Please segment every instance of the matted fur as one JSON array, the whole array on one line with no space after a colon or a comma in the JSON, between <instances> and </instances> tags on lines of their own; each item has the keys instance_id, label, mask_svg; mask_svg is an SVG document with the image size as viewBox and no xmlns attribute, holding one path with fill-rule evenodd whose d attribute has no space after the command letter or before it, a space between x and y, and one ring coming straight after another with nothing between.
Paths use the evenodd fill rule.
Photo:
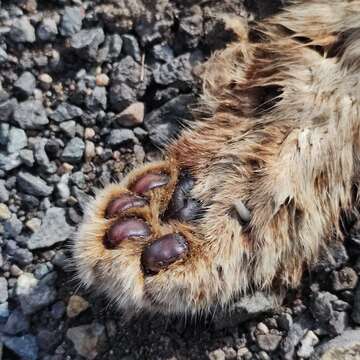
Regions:
<instances>
[{"instance_id":1,"label":"matted fur","mask_svg":"<svg viewBox=\"0 0 360 360\"><path fill-rule=\"evenodd\" d=\"M150 164L129 175L122 183L105 187L90 205L73 247L78 276L83 283L105 293L121 308L138 310L143 309L172 313L205 311L215 304L226 305L232 298L256 289L270 289L274 286L298 287L304 268L311 266L331 240L341 236L339 225L341 211L351 211L356 208L359 170L360 80L360 0L318 0L297 2L275 16L249 28L244 19L227 17L225 21L240 38L222 51L214 54L207 64L204 74L204 92L200 106L199 119L168 148L166 161L154 165ZM172 181L166 188L154 191L149 207L134 213L150 223L154 235L143 241L128 240L115 250L106 250L102 244L102 239L111 221L104 219L104 208L114 196L123 192L138 177L155 169L171 174ZM140 264L141 252L146 244L169 232L181 232L187 237L191 255L184 261L175 263L155 276L144 276ZM161 221L159 214L165 208L174 188L179 171L187 168L197 180L191 194L207 208L204 216L195 224ZM239 198L251 212L251 223L245 229L234 213L233 202Z\"/></svg>"}]
</instances>

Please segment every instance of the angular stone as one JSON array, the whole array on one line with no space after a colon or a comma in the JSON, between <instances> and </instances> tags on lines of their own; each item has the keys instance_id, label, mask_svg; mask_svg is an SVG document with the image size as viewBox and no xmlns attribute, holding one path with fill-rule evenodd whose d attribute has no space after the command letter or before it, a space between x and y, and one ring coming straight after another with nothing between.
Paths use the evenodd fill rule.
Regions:
<instances>
[{"instance_id":1,"label":"angular stone","mask_svg":"<svg viewBox=\"0 0 360 360\"><path fill-rule=\"evenodd\" d=\"M90 360L94 360L97 356L104 340L105 334L105 328L102 324L94 323L89 325L83 325L67 329L66 337L74 344L75 349L77 353L85 358Z\"/></svg>"},{"instance_id":2,"label":"angular stone","mask_svg":"<svg viewBox=\"0 0 360 360\"><path fill-rule=\"evenodd\" d=\"M54 112L49 115L50 119L51 119L58 123L80 117L84 114L83 113L82 109L78 107L65 102L58 106Z\"/></svg>"},{"instance_id":3,"label":"angular stone","mask_svg":"<svg viewBox=\"0 0 360 360\"><path fill-rule=\"evenodd\" d=\"M5 347L6 347L12 351L17 355L18 355L21 360L38 360L38 347L36 339L33 335L25 335L18 337L4 337L4 343Z\"/></svg>"},{"instance_id":4,"label":"angular stone","mask_svg":"<svg viewBox=\"0 0 360 360\"><path fill-rule=\"evenodd\" d=\"M15 128L17 127L12 127L9 132L8 142L7 146L7 150L9 153L13 153L17 152L27 146L27 137L25 132L23 129Z\"/></svg>"},{"instance_id":5,"label":"angular stone","mask_svg":"<svg viewBox=\"0 0 360 360\"><path fill-rule=\"evenodd\" d=\"M35 31L34 27L31 24L28 17L24 16L23 17L17 18L14 19L13 22L9 35L12 41L20 43L27 42L32 43L36 41Z\"/></svg>"},{"instance_id":6,"label":"angular stone","mask_svg":"<svg viewBox=\"0 0 360 360\"><path fill-rule=\"evenodd\" d=\"M73 228L66 222L65 213L65 209L61 208L53 207L48 209L42 222L40 229L31 236L27 244L30 249L36 249L40 248L49 247L57 243L62 242L68 239L73 233Z\"/></svg>"},{"instance_id":7,"label":"angular stone","mask_svg":"<svg viewBox=\"0 0 360 360\"><path fill-rule=\"evenodd\" d=\"M73 35L81 30L83 18L84 18L84 9L80 7L74 7L66 6L64 10L64 12L60 25L60 33L64 36L69 36Z\"/></svg>"},{"instance_id":8,"label":"angular stone","mask_svg":"<svg viewBox=\"0 0 360 360\"><path fill-rule=\"evenodd\" d=\"M45 110L41 102L37 100L28 100L21 103L15 108L14 115L14 121L23 129L40 129L45 125L49 123Z\"/></svg>"},{"instance_id":9,"label":"angular stone","mask_svg":"<svg viewBox=\"0 0 360 360\"><path fill-rule=\"evenodd\" d=\"M53 187L46 184L46 182L39 177L37 177L29 173L24 172L20 172L17 176L17 185L21 191L28 194L36 196L49 196L53 191Z\"/></svg>"},{"instance_id":10,"label":"angular stone","mask_svg":"<svg viewBox=\"0 0 360 360\"><path fill-rule=\"evenodd\" d=\"M63 152L61 157L63 161L71 163L71 164L80 162L82 159L84 152L85 148L85 144L82 139L75 137L68 142Z\"/></svg>"}]
</instances>

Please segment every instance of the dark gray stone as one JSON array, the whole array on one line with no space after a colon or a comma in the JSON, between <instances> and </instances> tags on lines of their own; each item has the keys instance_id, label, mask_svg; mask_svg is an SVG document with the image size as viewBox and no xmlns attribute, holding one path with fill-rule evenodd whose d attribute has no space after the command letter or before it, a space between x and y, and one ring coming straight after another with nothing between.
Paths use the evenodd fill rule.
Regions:
<instances>
[{"instance_id":1,"label":"dark gray stone","mask_svg":"<svg viewBox=\"0 0 360 360\"><path fill-rule=\"evenodd\" d=\"M108 138L107 137L107 142L110 146L115 147L126 144L131 143L137 143L138 141L132 130L128 129L115 129L113 130L112 130Z\"/></svg>"},{"instance_id":2,"label":"dark gray stone","mask_svg":"<svg viewBox=\"0 0 360 360\"><path fill-rule=\"evenodd\" d=\"M122 36L124 53L133 57L133 59L140 63L141 60L141 53L140 49L139 44L135 36L128 34L126 34Z\"/></svg>"},{"instance_id":3,"label":"dark gray stone","mask_svg":"<svg viewBox=\"0 0 360 360\"><path fill-rule=\"evenodd\" d=\"M8 122L13 113L15 109L18 105L17 100L14 98L0 102L0 122Z\"/></svg>"},{"instance_id":4,"label":"dark gray stone","mask_svg":"<svg viewBox=\"0 0 360 360\"><path fill-rule=\"evenodd\" d=\"M67 223L65 216L65 210L62 208L53 207L48 209L42 221L40 229L29 238L28 245L29 249L36 249L40 248L49 247L57 243L62 242L70 238L73 233L74 229Z\"/></svg>"},{"instance_id":5,"label":"dark gray stone","mask_svg":"<svg viewBox=\"0 0 360 360\"><path fill-rule=\"evenodd\" d=\"M54 19L50 18L45 18L41 23L37 29L37 36L40 40L44 41L48 41L53 40L55 39L58 32L57 25Z\"/></svg>"},{"instance_id":6,"label":"dark gray stone","mask_svg":"<svg viewBox=\"0 0 360 360\"><path fill-rule=\"evenodd\" d=\"M82 139L75 137L69 141L64 149L62 154L61 156L62 160L71 163L77 163L81 161L84 153L85 148L85 144Z\"/></svg>"},{"instance_id":7,"label":"dark gray stone","mask_svg":"<svg viewBox=\"0 0 360 360\"><path fill-rule=\"evenodd\" d=\"M21 191L28 194L36 196L49 196L53 191L53 187L47 185L46 182L39 177L37 177L29 173L24 172L20 172L17 176L17 185Z\"/></svg>"},{"instance_id":8,"label":"dark gray stone","mask_svg":"<svg viewBox=\"0 0 360 360\"><path fill-rule=\"evenodd\" d=\"M31 72L27 71L21 74L21 75L14 84L14 89L21 97L25 97L26 98L32 95L36 87L36 80L34 76Z\"/></svg>"},{"instance_id":9,"label":"dark gray stone","mask_svg":"<svg viewBox=\"0 0 360 360\"><path fill-rule=\"evenodd\" d=\"M6 323L4 328L4 332L10 335L17 335L21 333L27 332L29 329L29 323L25 316L24 315L21 310L17 309L13 310L15 311L12 311Z\"/></svg>"},{"instance_id":10,"label":"dark gray stone","mask_svg":"<svg viewBox=\"0 0 360 360\"><path fill-rule=\"evenodd\" d=\"M8 56L6 52L3 48L0 47L0 64L2 64L6 62L7 62L8 58Z\"/></svg>"},{"instance_id":11,"label":"dark gray stone","mask_svg":"<svg viewBox=\"0 0 360 360\"><path fill-rule=\"evenodd\" d=\"M168 44L164 43L162 44L158 44L154 45L152 49L152 53L155 59L165 63L168 63L174 59L174 54L173 50Z\"/></svg>"},{"instance_id":12,"label":"dark gray stone","mask_svg":"<svg viewBox=\"0 0 360 360\"><path fill-rule=\"evenodd\" d=\"M24 17L16 18L14 19L9 33L9 37L10 37L12 41L20 43L28 42L31 43L35 42L36 38L35 34L35 30L33 26L31 24L28 18L29 17L22 16Z\"/></svg>"},{"instance_id":13,"label":"dark gray stone","mask_svg":"<svg viewBox=\"0 0 360 360\"><path fill-rule=\"evenodd\" d=\"M35 313L51 304L55 301L56 297L56 290L45 283L36 279L32 274L28 273L24 273L18 278L16 286L16 294L18 297L22 310L25 315L30 315Z\"/></svg>"},{"instance_id":14,"label":"dark gray stone","mask_svg":"<svg viewBox=\"0 0 360 360\"><path fill-rule=\"evenodd\" d=\"M85 10L80 7L72 7L66 6L64 10L64 12L60 25L60 33L64 36L70 36L75 34L81 30L83 18L84 16L84 11Z\"/></svg>"},{"instance_id":15,"label":"dark gray stone","mask_svg":"<svg viewBox=\"0 0 360 360\"><path fill-rule=\"evenodd\" d=\"M7 123L0 123L0 145L5 145L8 143L8 139L10 127L11 126Z\"/></svg>"},{"instance_id":16,"label":"dark gray stone","mask_svg":"<svg viewBox=\"0 0 360 360\"><path fill-rule=\"evenodd\" d=\"M0 169L6 171L10 171L16 168L21 165L21 160L18 154L16 153L10 154L6 154L2 152L0 152Z\"/></svg>"},{"instance_id":17,"label":"dark gray stone","mask_svg":"<svg viewBox=\"0 0 360 360\"><path fill-rule=\"evenodd\" d=\"M360 283L358 283L354 295L353 307L351 316L353 321L358 324L360 325Z\"/></svg>"},{"instance_id":18,"label":"dark gray stone","mask_svg":"<svg viewBox=\"0 0 360 360\"><path fill-rule=\"evenodd\" d=\"M231 305L226 313L222 312L215 313L213 318L213 322L216 329L222 329L226 327L232 327L244 322L257 316L263 313L273 310L278 307L281 301L280 297L274 294L268 294L261 292L255 292L253 295L245 296L238 301Z\"/></svg>"},{"instance_id":19,"label":"dark gray stone","mask_svg":"<svg viewBox=\"0 0 360 360\"><path fill-rule=\"evenodd\" d=\"M14 252L12 256L15 262L21 266L25 266L31 264L33 260L33 254L28 249L24 248L17 248ZM27 237L26 240L28 239Z\"/></svg>"},{"instance_id":20,"label":"dark gray stone","mask_svg":"<svg viewBox=\"0 0 360 360\"><path fill-rule=\"evenodd\" d=\"M40 129L45 125L49 123L45 110L41 102L37 100L28 100L21 103L15 108L14 113L14 119L17 124L23 129Z\"/></svg>"},{"instance_id":21,"label":"dark gray stone","mask_svg":"<svg viewBox=\"0 0 360 360\"><path fill-rule=\"evenodd\" d=\"M98 52L99 45L103 43L105 38L104 32L102 28L93 28L95 29L82 30L72 36L70 42L70 46L77 52L79 56L88 61L96 60Z\"/></svg>"},{"instance_id":22,"label":"dark gray stone","mask_svg":"<svg viewBox=\"0 0 360 360\"><path fill-rule=\"evenodd\" d=\"M38 347L35 336L29 335L25 335L20 337L4 337L3 341L5 346L16 354L22 360L38 360Z\"/></svg>"},{"instance_id":23,"label":"dark gray stone","mask_svg":"<svg viewBox=\"0 0 360 360\"><path fill-rule=\"evenodd\" d=\"M151 141L156 145L161 147L169 143L179 132L181 128L182 121L191 119L191 114L189 108L190 105L194 103L195 99L193 95L181 95L166 103L161 107L151 112L145 116L144 123L146 129L148 130Z\"/></svg>"},{"instance_id":24,"label":"dark gray stone","mask_svg":"<svg viewBox=\"0 0 360 360\"><path fill-rule=\"evenodd\" d=\"M84 114L83 113L82 109L78 107L65 102L58 106L54 112L49 115L50 119L51 119L58 123L80 117Z\"/></svg>"},{"instance_id":25,"label":"dark gray stone","mask_svg":"<svg viewBox=\"0 0 360 360\"><path fill-rule=\"evenodd\" d=\"M180 82L190 84L194 81L192 74L192 69L191 54L187 53L174 58L171 62L163 64L157 64L158 66L154 69L153 74L155 82L160 85L164 85L168 86L176 82Z\"/></svg>"},{"instance_id":26,"label":"dark gray stone","mask_svg":"<svg viewBox=\"0 0 360 360\"><path fill-rule=\"evenodd\" d=\"M107 106L107 92L105 87L96 86L92 91L92 93L88 96L86 96L85 101L86 108L92 111L97 111L102 110L100 109L106 110Z\"/></svg>"}]
</instances>

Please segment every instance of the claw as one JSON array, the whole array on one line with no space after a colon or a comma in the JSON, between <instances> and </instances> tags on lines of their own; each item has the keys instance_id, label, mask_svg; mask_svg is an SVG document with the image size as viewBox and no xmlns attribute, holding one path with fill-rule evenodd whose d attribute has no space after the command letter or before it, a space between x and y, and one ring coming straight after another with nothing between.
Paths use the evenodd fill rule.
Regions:
<instances>
[{"instance_id":1,"label":"claw","mask_svg":"<svg viewBox=\"0 0 360 360\"><path fill-rule=\"evenodd\" d=\"M125 210L130 209L128 208L141 207L147 205L147 201L143 198L138 196L128 195L124 195L122 196L117 198L112 201L111 201L106 210L106 218L110 218L115 216Z\"/></svg>"},{"instance_id":2,"label":"claw","mask_svg":"<svg viewBox=\"0 0 360 360\"><path fill-rule=\"evenodd\" d=\"M169 176L168 176L164 174L147 174L141 178L132 186L132 190L136 193L138 194L142 194L152 189L166 185L169 181Z\"/></svg>"},{"instance_id":3,"label":"claw","mask_svg":"<svg viewBox=\"0 0 360 360\"><path fill-rule=\"evenodd\" d=\"M113 249L117 247L123 240L130 238L141 238L149 236L151 232L149 227L143 220L139 219L126 219L124 220L120 220L116 222L111 226L104 239L104 246L109 249Z\"/></svg>"}]
</instances>

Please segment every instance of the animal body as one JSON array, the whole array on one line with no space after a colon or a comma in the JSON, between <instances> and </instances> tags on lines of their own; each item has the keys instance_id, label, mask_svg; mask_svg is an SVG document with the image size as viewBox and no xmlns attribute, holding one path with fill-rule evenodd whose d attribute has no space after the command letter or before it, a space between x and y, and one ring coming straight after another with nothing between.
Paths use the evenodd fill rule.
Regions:
<instances>
[{"instance_id":1,"label":"animal body","mask_svg":"<svg viewBox=\"0 0 360 360\"><path fill-rule=\"evenodd\" d=\"M80 280L87 286L91 286L104 293L121 308L130 311L144 310L178 314L208 311L215 305L224 306L234 298L255 290L298 286L304 269L316 263L320 253L336 238L341 237L341 215L355 211L358 204L360 159L360 0L309 0L293 3L278 14L257 24L248 24L244 19L229 17L225 20L237 36L236 40L210 58L206 65L203 78L204 89L194 123L176 140L168 146L164 161L147 164L133 171L122 182L105 186L90 205L73 246L74 260Z\"/></svg>"}]
</instances>

